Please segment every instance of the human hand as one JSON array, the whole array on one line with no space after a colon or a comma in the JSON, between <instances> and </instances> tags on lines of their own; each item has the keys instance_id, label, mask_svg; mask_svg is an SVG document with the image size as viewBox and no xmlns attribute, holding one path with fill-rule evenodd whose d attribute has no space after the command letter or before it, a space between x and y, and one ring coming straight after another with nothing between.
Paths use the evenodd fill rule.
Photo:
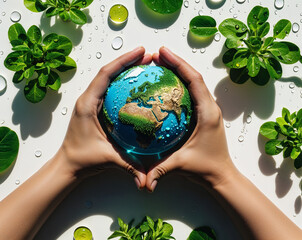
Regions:
<instances>
[{"instance_id":1,"label":"human hand","mask_svg":"<svg viewBox=\"0 0 302 240\"><path fill-rule=\"evenodd\" d=\"M158 53L153 54L153 61L158 65L162 65L175 71L188 85L189 91L195 106L196 126L192 134L186 143L181 148L148 172L147 177L146 186L149 191L154 191L158 179L167 173L174 170L179 170L191 179L206 186L211 185L215 185L231 174L237 172L230 158L228 150L221 111L213 98L207 88L200 73L193 69L189 64L166 48L162 47Z\"/></svg>"},{"instance_id":2,"label":"human hand","mask_svg":"<svg viewBox=\"0 0 302 240\"><path fill-rule=\"evenodd\" d=\"M144 187L146 177L144 171L139 171L130 163L124 160L109 141L100 124L98 119L98 115L101 109L103 102L103 97L111 80L125 68L131 65L149 64L152 60L151 54L145 54L145 50L142 46L123 55L112 62L101 68L99 72L87 89L79 98L76 103L64 141L58 153L63 155L64 163L67 170L73 175L79 179L99 173L103 169L117 166L126 170L131 173L134 177L136 185L140 188Z\"/></svg>"}]
</instances>

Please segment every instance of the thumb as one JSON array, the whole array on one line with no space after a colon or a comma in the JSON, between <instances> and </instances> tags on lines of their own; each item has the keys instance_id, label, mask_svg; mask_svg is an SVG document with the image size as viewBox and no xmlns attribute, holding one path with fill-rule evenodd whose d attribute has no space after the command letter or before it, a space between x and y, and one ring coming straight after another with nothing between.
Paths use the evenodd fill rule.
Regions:
<instances>
[{"instance_id":1,"label":"thumb","mask_svg":"<svg viewBox=\"0 0 302 240\"><path fill-rule=\"evenodd\" d=\"M159 179L163 176L170 172L179 168L178 163L178 162L174 156L171 156L169 157L157 165L156 165L152 168L149 171L146 178L146 187L148 191L152 192L154 191Z\"/></svg>"}]
</instances>

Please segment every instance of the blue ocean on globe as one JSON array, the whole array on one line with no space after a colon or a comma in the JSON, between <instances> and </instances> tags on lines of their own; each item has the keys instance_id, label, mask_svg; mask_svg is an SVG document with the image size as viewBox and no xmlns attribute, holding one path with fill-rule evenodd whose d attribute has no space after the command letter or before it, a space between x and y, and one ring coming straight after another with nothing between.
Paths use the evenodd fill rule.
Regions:
<instances>
[{"instance_id":1,"label":"blue ocean on globe","mask_svg":"<svg viewBox=\"0 0 302 240\"><path fill-rule=\"evenodd\" d=\"M151 155L160 154L172 148L183 138L187 131L189 125L192 112L191 99L188 91L184 85L173 72L163 67L155 66L144 66L135 66L120 74L110 85L106 93L103 106L103 113L107 130L117 144L126 150L128 154Z\"/></svg>"}]
</instances>

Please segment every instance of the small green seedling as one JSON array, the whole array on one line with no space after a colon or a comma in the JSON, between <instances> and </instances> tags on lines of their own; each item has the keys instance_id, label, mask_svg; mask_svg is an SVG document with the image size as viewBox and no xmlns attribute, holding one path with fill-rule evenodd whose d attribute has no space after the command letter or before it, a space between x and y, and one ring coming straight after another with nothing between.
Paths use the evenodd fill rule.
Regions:
<instances>
[{"instance_id":1,"label":"small green seedling","mask_svg":"<svg viewBox=\"0 0 302 240\"><path fill-rule=\"evenodd\" d=\"M202 226L204 227L199 227L193 230L189 236L187 240L216 240L216 234L214 230L211 227L207 226Z\"/></svg>"},{"instance_id":2,"label":"small green seedling","mask_svg":"<svg viewBox=\"0 0 302 240\"><path fill-rule=\"evenodd\" d=\"M291 114L287 108L283 108L282 113L282 117L277 117L276 122L270 121L263 124L260 129L260 134L269 139L270 139L265 145L265 152L270 155L277 155L283 151L283 158L288 158L289 157L294 160L294 165L296 169L302 168L302 156L301 152L302 140L302 108L297 113L295 112Z\"/></svg>"},{"instance_id":3,"label":"small green seedling","mask_svg":"<svg viewBox=\"0 0 302 240\"><path fill-rule=\"evenodd\" d=\"M19 146L19 141L18 137L16 133L10 129L6 127L0 127L0 173L4 171L12 165L12 164L16 159L18 154Z\"/></svg>"},{"instance_id":4,"label":"small green seedling","mask_svg":"<svg viewBox=\"0 0 302 240\"><path fill-rule=\"evenodd\" d=\"M270 25L267 21L269 17L269 9L260 6L256 6L251 11L247 18L248 27L242 22L236 19L230 18L223 21L219 26L219 30L226 38L225 46L229 49L223 56L223 61L226 66L230 68L230 77L232 81L239 84L243 84L250 79L256 84L261 86L267 84L271 78L276 80L282 78L282 68L280 63L289 64L294 64L301 59L299 47L292 43L283 41L277 43L276 39L283 39L291 32L291 22L285 19L278 21L274 27L273 32L273 37L264 37L269 33Z\"/></svg>"},{"instance_id":5,"label":"small green seedling","mask_svg":"<svg viewBox=\"0 0 302 240\"><path fill-rule=\"evenodd\" d=\"M93 1L94 0L48 0L44 1L40 0L24 0L24 4L26 8L33 12L39 12L46 11L46 17L50 17L58 15L64 21L71 21L77 24L82 25L86 23L87 23L87 17L83 11L81 9L88 7Z\"/></svg>"},{"instance_id":6,"label":"small green seedling","mask_svg":"<svg viewBox=\"0 0 302 240\"><path fill-rule=\"evenodd\" d=\"M206 38L207 37L213 36L218 30L216 26L216 20L209 16L197 16L193 18L190 23L190 32L194 35L198 37Z\"/></svg>"},{"instance_id":7,"label":"small green seedling","mask_svg":"<svg viewBox=\"0 0 302 240\"><path fill-rule=\"evenodd\" d=\"M155 12L161 14L170 14L176 12L180 9L181 9L183 2L183 0L164 0L166 1L160 0L142 0L148 8L149 8Z\"/></svg>"},{"instance_id":8,"label":"small green seedling","mask_svg":"<svg viewBox=\"0 0 302 240\"><path fill-rule=\"evenodd\" d=\"M76 64L74 60L68 56L72 49L72 43L67 37L58 35L54 33L49 34L44 38L42 44L42 35L40 29L34 25L29 28L27 32L24 29L21 24L17 23L9 27L8 36L14 51L7 56L4 62L5 67L16 72L13 77L13 82L18 83L25 80L26 84L24 89L24 93L27 100L33 103L39 102L46 96L47 88L57 91L61 85L61 80L57 72L52 69L55 69L62 72L76 68Z\"/></svg>"}]
</instances>

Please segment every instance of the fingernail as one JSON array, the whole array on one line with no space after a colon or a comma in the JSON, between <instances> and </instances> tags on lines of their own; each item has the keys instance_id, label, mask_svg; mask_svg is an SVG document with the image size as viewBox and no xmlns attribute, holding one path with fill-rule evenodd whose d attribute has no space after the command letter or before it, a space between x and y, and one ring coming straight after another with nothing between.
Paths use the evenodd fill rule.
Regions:
<instances>
[{"instance_id":1,"label":"fingernail","mask_svg":"<svg viewBox=\"0 0 302 240\"><path fill-rule=\"evenodd\" d=\"M135 176L134 180L136 184L138 189L141 190L141 184L138 178L136 177Z\"/></svg>"},{"instance_id":2,"label":"fingernail","mask_svg":"<svg viewBox=\"0 0 302 240\"><path fill-rule=\"evenodd\" d=\"M151 185L151 192L153 192L154 191L157 184L157 180L154 180Z\"/></svg>"},{"instance_id":3,"label":"fingernail","mask_svg":"<svg viewBox=\"0 0 302 240\"><path fill-rule=\"evenodd\" d=\"M136 48L132 51L136 51L142 48L142 46L140 46Z\"/></svg>"}]
</instances>

